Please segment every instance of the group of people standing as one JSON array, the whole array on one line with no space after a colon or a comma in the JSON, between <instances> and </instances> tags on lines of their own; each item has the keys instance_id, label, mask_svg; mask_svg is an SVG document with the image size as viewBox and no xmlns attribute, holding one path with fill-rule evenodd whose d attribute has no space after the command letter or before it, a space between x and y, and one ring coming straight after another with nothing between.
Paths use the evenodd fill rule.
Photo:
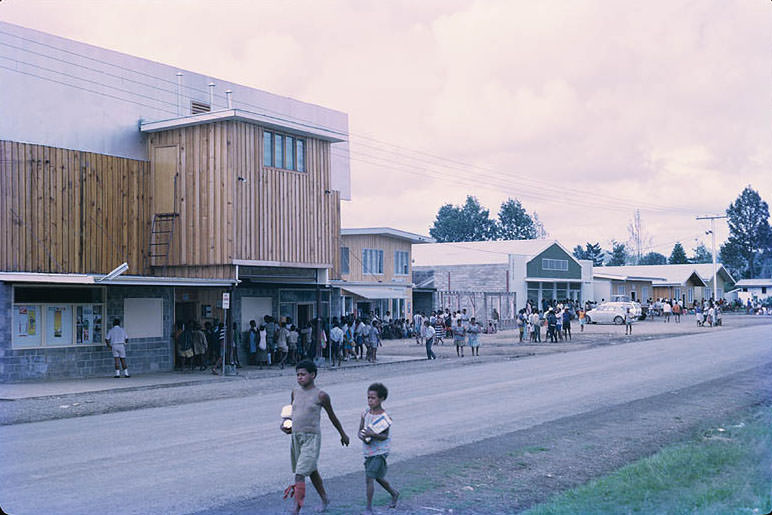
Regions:
<instances>
[{"instance_id":1,"label":"group of people standing","mask_svg":"<svg viewBox=\"0 0 772 515\"><path fill-rule=\"evenodd\" d=\"M526 307L519 310L517 320L519 343L527 340L532 343L541 342L541 327L546 326L546 336L552 344L561 341L570 341L572 337L571 330L571 321L578 318L580 325L580 331L584 331L585 309L578 303L568 300L563 303L549 303L544 305L545 309L541 311L529 302Z\"/></svg>"},{"instance_id":2,"label":"group of people standing","mask_svg":"<svg viewBox=\"0 0 772 515\"><path fill-rule=\"evenodd\" d=\"M183 372L187 370L194 371L197 367L201 372L210 367L213 374L218 374L218 370L223 361L223 350L225 350L227 363L233 366L240 367L234 339L231 339L231 348L225 349L226 333L225 324L216 320L213 323L207 322L202 326L196 321L191 320L187 322L177 321L173 335L176 349L176 362L175 369ZM238 333L237 326L234 322L232 329L235 337Z\"/></svg>"}]
</instances>

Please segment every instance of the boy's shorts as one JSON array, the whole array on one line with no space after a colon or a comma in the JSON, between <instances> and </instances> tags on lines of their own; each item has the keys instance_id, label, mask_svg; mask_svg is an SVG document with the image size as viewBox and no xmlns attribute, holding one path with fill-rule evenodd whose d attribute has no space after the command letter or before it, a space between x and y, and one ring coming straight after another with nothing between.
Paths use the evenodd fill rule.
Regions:
<instances>
[{"instance_id":1,"label":"boy's shorts","mask_svg":"<svg viewBox=\"0 0 772 515\"><path fill-rule=\"evenodd\" d=\"M112 354L114 358L126 358L126 355L125 344L121 343L115 343L111 345L112 349Z\"/></svg>"},{"instance_id":2,"label":"boy's shorts","mask_svg":"<svg viewBox=\"0 0 772 515\"><path fill-rule=\"evenodd\" d=\"M387 472L386 454L380 454L366 457L364 463L365 467L366 477L372 479L383 479Z\"/></svg>"},{"instance_id":3,"label":"boy's shorts","mask_svg":"<svg viewBox=\"0 0 772 515\"><path fill-rule=\"evenodd\" d=\"M321 443L321 433L292 433L291 435L291 460L293 473L305 476L309 476L313 472L317 470Z\"/></svg>"}]
</instances>

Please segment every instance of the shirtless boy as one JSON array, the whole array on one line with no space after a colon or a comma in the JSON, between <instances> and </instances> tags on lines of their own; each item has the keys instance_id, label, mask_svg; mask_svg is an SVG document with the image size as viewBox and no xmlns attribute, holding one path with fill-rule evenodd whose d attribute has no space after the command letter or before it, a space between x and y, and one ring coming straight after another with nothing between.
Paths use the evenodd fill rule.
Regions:
<instances>
[{"instance_id":1,"label":"shirtless boy","mask_svg":"<svg viewBox=\"0 0 772 515\"><path fill-rule=\"evenodd\" d=\"M326 510L329 502L317 465L321 443L320 416L322 407L324 408L332 424L339 431L341 444L345 446L349 446L349 439L333 410L329 395L316 387L314 383L317 372L317 366L310 360L303 360L296 365L297 382L300 388L294 388L291 396L292 404L292 429L282 427L282 431L292 436L291 447L291 458L292 468L296 482L285 490L285 497L294 495L295 501L294 514L299 513L305 501L305 477L309 476L322 501L322 511Z\"/></svg>"}]
</instances>

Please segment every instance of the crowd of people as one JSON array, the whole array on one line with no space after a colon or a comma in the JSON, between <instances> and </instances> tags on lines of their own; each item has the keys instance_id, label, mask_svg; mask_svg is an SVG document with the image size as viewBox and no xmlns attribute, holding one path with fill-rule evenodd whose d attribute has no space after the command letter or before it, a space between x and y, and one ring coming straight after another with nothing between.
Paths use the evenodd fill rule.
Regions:
<instances>
[{"instance_id":1,"label":"crowd of people","mask_svg":"<svg viewBox=\"0 0 772 515\"><path fill-rule=\"evenodd\" d=\"M491 317L484 326L464 309L452 311L447 307L427 313L417 311L411 319L392 317L388 310L383 317L374 311L361 318L350 315L324 320L318 318L297 326L289 316L279 320L267 315L260 321L250 320L248 330L241 332L236 322L232 325L230 339L226 333L225 324L216 320L200 325L197 321L177 322L174 331L177 370L209 370L216 375L224 362L240 369L239 349L248 356L248 365L281 368L308 359L324 358L334 366L340 366L344 361L357 360L376 361L378 349L384 340L414 338L417 344L426 346L427 359L435 359L432 345L444 345L447 340L455 346L457 357L464 357L466 347L470 348L471 356L479 356L479 335L498 333L500 318L495 308ZM528 302L517 314L515 321L519 342L571 342L573 323L578 322L580 332L584 331L587 313L593 306L592 301L583 303L570 299L560 301L544 299L541 303ZM674 299L647 299L647 317L661 317L665 323L680 323L683 316L693 314L698 325L709 327L721 325L723 304L707 300L687 306ZM638 317L628 310L624 317L626 334L632 334L632 322Z\"/></svg>"}]
</instances>

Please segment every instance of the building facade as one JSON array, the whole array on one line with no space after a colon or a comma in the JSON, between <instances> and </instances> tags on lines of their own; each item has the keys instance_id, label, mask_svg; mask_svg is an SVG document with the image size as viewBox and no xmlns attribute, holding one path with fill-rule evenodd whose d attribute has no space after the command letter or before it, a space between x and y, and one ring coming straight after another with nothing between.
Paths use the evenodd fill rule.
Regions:
<instances>
[{"instance_id":1,"label":"building facade","mask_svg":"<svg viewBox=\"0 0 772 515\"><path fill-rule=\"evenodd\" d=\"M340 315L354 314L358 317L365 317L373 314L382 317L388 312L392 318L410 318L414 311L412 300L412 280L413 266L412 251L413 245L423 244L433 242L432 238L391 228L346 228L341 231L341 239L339 280L332 281L332 285L339 289L341 298Z\"/></svg>"},{"instance_id":2,"label":"building facade","mask_svg":"<svg viewBox=\"0 0 772 515\"><path fill-rule=\"evenodd\" d=\"M172 332L176 322L230 322L242 329L266 315L304 322L334 311L331 280L336 279L340 248L340 200L350 198L349 166L346 158L348 123L344 113L158 63L0 22L0 40L8 49L9 65L0 70L2 116L0 120L0 184L6 209L0 210L0 337L0 381L37 378L78 377L110 373L113 361L103 342L113 318L119 318L129 334L129 359L133 372L171 370L176 359ZM124 262L129 270L117 277L107 274Z\"/></svg>"},{"instance_id":3,"label":"building facade","mask_svg":"<svg viewBox=\"0 0 772 515\"><path fill-rule=\"evenodd\" d=\"M508 241L463 242L439 243L414 247L416 282L423 289L435 289L433 309L464 309L481 320L486 321L492 319L494 308L502 321L513 320L518 310L524 307L528 301L539 309L548 302L571 300L580 302L592 297L592 262L576 260L559 242L552 240L512 240Z\"/></svg>"}]
</instances>

